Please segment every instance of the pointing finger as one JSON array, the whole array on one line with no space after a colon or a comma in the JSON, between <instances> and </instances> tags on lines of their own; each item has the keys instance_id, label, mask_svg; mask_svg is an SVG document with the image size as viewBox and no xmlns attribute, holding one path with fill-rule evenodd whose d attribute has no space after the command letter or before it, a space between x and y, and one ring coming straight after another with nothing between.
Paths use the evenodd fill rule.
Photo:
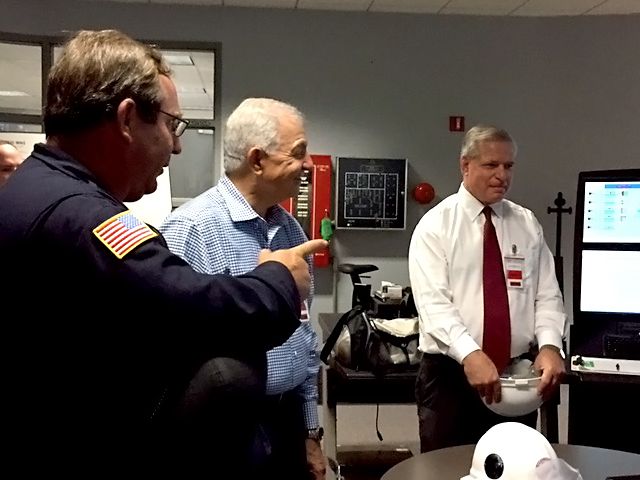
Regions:
<instances>
[{"instance_id":1,"label":"pointing finger","mask_svg":"<svg viewBox=\"0 0 640 480\"><path fill-rule=\"evenodd\" d=\"M324 240L320 239L310 240L306 242L295 247L291 248L291 251L298 254L303 257L310 254L315 253L320 251L328 246L328 242Z\"/></svg>"}]
</instances>

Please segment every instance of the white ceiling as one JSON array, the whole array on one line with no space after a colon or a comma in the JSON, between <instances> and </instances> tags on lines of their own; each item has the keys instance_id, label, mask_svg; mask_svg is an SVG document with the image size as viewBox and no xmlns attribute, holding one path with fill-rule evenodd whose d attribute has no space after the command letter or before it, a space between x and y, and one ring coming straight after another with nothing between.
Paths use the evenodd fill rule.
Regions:
<instances>
[{"instance_id":1,"label":"white ceiling","mask_svg":"<svg viewBox=\"0 0 640 480\"><path fill-rule=\"evenodd\" d=\"M400 13L446 15L539 16L622 15L640 14L640 0L83 0L92 1L157 4L204 5L223 7L246 7L292 9ZM41 100L40 71L40 52L38 47L0 43L0 110L5 112L37 114L40 110ZM199 52L164 52L190 54L191 65L173 65L179 98L186 115L191 118L211 118L213 106L213 55ZM25 93L21 96L10 96L16 92Z\"/></svg>"},{"instance_id":2,"label":"white ceiling","mask_svg":"<svg viewBox=\"0 0 640 480\"><path fill-rule=\"evenodd\" d=\"M37 46L0 42L0 112L38 115L41 111L41 48ZM214 91L214 69L215 61L214 52L162 50L172 69L180 103L185 115L192 119L213 119ZM54 57L59 53L59 47L56 47Z\"/></svg>"},{"instance_id":3,"label":"white ceiling","mask_svg":"<svg viewBox=\"0 0 640 480\"><path fill-rule=\"evenodd\" d=\"M420 14L457 15L527 16L568 16L591 15L623 15L640 13L640 0L84 0L88 1L106 1L132 3L220 6L225 7L247 7L316 10L371 12L386 12Z\"/></svg>"}]
</instances>

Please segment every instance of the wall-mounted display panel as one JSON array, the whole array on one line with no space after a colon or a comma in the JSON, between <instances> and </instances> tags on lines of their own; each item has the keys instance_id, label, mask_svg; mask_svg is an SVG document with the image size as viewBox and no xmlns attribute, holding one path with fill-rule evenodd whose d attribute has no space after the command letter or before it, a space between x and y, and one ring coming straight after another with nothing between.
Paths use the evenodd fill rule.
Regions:
<instances>
[{"instance_id":1,"label":"wall-mounted display panel","mask_svg":"<svg viewBox=\"0 0 640 480\"><path fill-rule=\"evenodd\" d=\"M379 159L339 157L337 161L337 175L336 228L344 229L404 230L406 226L406 203L407 159Z\"/></svg>"}]
</instances>

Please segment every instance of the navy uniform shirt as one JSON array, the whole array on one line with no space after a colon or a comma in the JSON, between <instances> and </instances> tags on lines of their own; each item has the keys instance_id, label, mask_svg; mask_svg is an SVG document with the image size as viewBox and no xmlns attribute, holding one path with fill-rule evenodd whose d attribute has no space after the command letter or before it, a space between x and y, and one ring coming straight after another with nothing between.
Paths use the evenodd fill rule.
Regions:
<instances>
[{"instance_id":1,"label":"navy uniform shirt","mask_svg":"<svg viewBox=\"0 0 640 480\"><path fill-rule=\"evenodd\" d=\"M153 423L162 409L206 360L216 356L238 357L259 355L286 340L299 324L300 298L290 272L281 263L269 262L238 278L195 273L182 259L170 253L161 235L126 214L127 207L99 186L85 167L61 151L40 144L0 192L0 293L3 307L0 342L3 391L1 433L17 452L31 449L33 458L46 449L76 455L77 449L100 449L114 433L120 442L132 442ZM99 227L119 219L133 221L121 228L137 228L141 236L128 238L135 247L116 245Z\"/></svg>"}]
</instances>

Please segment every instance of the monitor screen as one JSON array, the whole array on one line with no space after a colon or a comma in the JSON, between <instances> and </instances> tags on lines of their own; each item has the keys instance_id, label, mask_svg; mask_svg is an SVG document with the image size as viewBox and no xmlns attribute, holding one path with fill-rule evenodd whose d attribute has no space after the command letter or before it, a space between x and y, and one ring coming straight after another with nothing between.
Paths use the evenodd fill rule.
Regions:
<instances>
[{"instance_id":1,"label":"monitor screen","mask_svg":"<svg viewBox=\"0 0 640 480\"><path fill-rule=\"evenodd\" d=\"M640 169L580 172L578 184L574 249L574 277L573 287L574 309L574 323L591 319L627 320L631 318L640 320L640 292L636 286L640 281Z\"/></svg>"},{"instance_id":2,"label":"monitor screen","mask_svg":"<svg viewBox=\"0 0 640 480\"><path fill-rule=\"evenodd\" d=\"M640 313L640 295L638 289L640 270L640 251L592 250L582 250L582 260L580 310L584 312L635 313Z\"/></svg>"},{"instance_id":3,"label":"monitor screen","mask_svg":"<svg viewBox=\"0 0 640 480\"><path fill-rule=\"evenodd\" d=\"M583 243L640 243L640 181L587 180L584 184L583 231Z\"/></svg>"}]
</instances>

